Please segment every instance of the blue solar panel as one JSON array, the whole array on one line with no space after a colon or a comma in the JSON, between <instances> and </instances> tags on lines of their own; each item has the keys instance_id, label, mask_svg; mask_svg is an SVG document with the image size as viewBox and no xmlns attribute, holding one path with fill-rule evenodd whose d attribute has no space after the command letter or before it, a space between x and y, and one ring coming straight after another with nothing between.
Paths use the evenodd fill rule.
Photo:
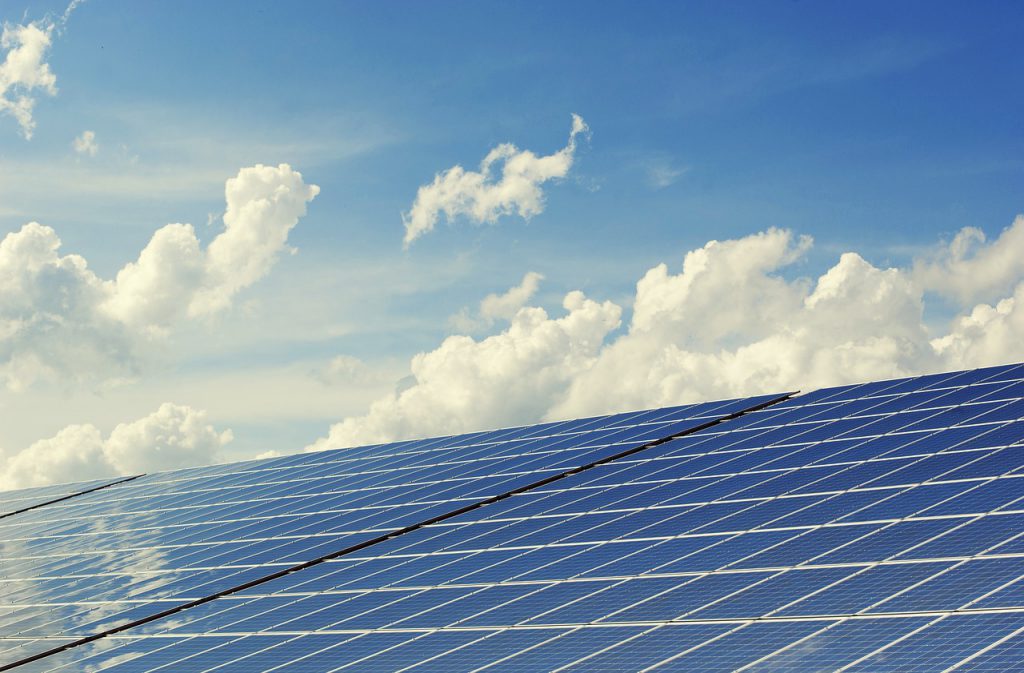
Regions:
<instances>
[{"instance_id":1,"label":"blue solar panel","mask_svg":"<svg viewBox=\"0 0 1024 673\"><path fill-rule=\"evenodd\" d=\"M134 578L103 588L121 621L200 594L211 599L17 668L28 671L234 671L433 670L882 671L1009 670L1019 668L1024 618L1024 478L1018 457L1024 450L1024 366L1009 366L821 390L735 415L758 400L695 410L625 416L385 446L139 479L129 484L69 500L66 508L100 520L124 537L100 554L115 559L137 539L158 550L165 539L175 552L158 558L154 589ZM55 557L48 545L88 553L97 540L87 524L67 522L67 512L47 517L25 513L25 526L38 526L41 553L21 555L28 569L47 568L54 578L71 565ZM40 613L21 613L33 626L6 640L52 639L69 622L52 595L53 621L37 629ZM268 571L324 552L324 540L373 542L270 579ZM380 532L502 492L512 494L388 537ZM717 415L736 414L729 420L610 459L625 449L692 429ZM201 514L214 502L232 510L226 526L207 527ZM228 569L230 582L262 573L251 586L212 597ZM162 502L169 495L197 509L180 521ZM273 531L273 546L261 547L260 529ZM97 564L90 564L86 585L102 576ZM251 547L258 547L259 564L244 562ZM104 627L97 619L78 635ZM18 652L42 651L44 640Z\"/></svg>"},{"instance_id":2,"label":"blue solar panel","mask_svg":"<svg viewBox=\"0 0 1024 673\"><path fill-rule=\"evenodd\" d=\"M87 492L93 484L70 488L76 496L0 520L0 638L19 648L0 660L13 661L205 598L283 570L365 543L561 474L772 401L773 396L686 406L439 438L148 475L106 489ZM10 502L36 501L70 491L63 489L10 495Z\"/></svg>"}]
</instances>

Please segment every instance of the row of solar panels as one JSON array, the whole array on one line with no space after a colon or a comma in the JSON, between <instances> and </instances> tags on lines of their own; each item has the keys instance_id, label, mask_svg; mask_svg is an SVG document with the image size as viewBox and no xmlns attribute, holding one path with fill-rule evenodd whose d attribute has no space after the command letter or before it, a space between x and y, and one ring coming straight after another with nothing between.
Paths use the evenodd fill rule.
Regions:
<instances>
[{"instance_id":1,"label":"row of solar panels","mask_svg":"<svg viewBox=\"0 0 1024 673\"><path fill-rule=\"evenodd\" d=\"M0 661L20 671L298 671L782 670L919 671L1024 669L1024 366L1017 365L823 390L800 396L769 396L150 475L110 485L92 484L7 494L0 517Z\"/></svg>"}]
</instances>

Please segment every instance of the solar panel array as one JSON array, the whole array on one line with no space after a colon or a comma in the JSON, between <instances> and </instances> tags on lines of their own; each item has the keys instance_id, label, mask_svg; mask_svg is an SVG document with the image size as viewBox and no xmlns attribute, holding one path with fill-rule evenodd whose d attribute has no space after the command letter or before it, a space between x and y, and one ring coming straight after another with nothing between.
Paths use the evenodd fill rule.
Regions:
<instances>
[{"instance_id":1,"label":"solar panel array","mask_svg":"<svg viewBox=\"0 0 1024 673\"><path fill-rule=\"evenodd\" d=\"M0 616L0 661L19 662L63 644L70 647L15 667L19 671L478 671L1024 671L1024 366L1017 365L820 390L806 395L759 398L147 476L0 520L0 594L7 611Z\"/></svg>"},{"instance_id":2,"label":"solar panel array","mask_svg":"<svg viewBox=\"0 0 1024 673\"><path fill-rule=\"evenodd\" d=\"M771 397L710 403L465 435L177 471L145 476L0 519L0 662L16 662L209 597L429 521L662 438L699 427L775 399Z\"/></svg>"}]
</instances>

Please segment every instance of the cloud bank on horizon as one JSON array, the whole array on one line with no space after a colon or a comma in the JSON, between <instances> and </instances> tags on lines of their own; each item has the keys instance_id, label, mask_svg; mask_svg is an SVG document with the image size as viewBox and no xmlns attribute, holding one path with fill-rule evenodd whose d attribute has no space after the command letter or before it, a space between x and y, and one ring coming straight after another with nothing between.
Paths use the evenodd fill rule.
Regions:
<instances>
[{"instance_id":1,"label":"cloud bank on horizon","mask_svg":"<svg viewBox=\"0 0 1024 673\"><path fill-rule=\"evenodd\" d=\"M856 252L846 252L818 279L786 279L781 272L805 256L814 244L810 238L776 227L735 240L713 241L685 254L681 270L673 273L665 262L650 269L638 280L625 332L618 333L625 309L609 301L595 302L576 290L565 296L563 316L553 317L540 307L519 307L502 332L477 340L467 336L449 336L436 349L416 355L409 366L415 383L376 401L365 415L345 418L306 450L318 450L721 398L827 386L1011 362L1024 357L1024 216L1020 216L991 243L975 229L963 229L952 242L906 268L877 268ZM928 315L943 299L956 302L957 317L937 334L928 325ZM513 296L524 294L521 286L509 292Z\"/></svg>"},{"instance_id":2,"label":"cloud bank on horizon","mask_svg":"<svg viewBox=\"0 0 1024 673\"><path fill-rule=\"evenodd\" d=\"M521 150L513 143L503 143L492 149L481 162L479 171L468 171L457 165L436 174L433 181L420 187L409 212L402 215L405 231L403 243L406 249L417 239L433 230L443 212L449 223L462 216L477 224L496 222L500 216L515 214L526 220L544 211L543 183L565 178L572 167L577 147L577 136L589 134L589 128L581 116L573 112L571 129L567 145L551 155L539 156L528 150ZM500 165L500 178L495 179L494 170Z\"/></svg>"}]
</instances>

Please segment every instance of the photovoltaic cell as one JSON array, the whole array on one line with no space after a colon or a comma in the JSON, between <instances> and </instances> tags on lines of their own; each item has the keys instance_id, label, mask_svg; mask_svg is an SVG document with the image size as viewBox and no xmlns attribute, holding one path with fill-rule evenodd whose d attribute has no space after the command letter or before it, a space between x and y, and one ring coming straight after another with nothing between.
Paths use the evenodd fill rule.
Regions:
<instances>
[{"instance_id":1,"label":"photovoltaic cell","mask_svg":"<svg viewBox=\"0 0 1024 673\"><path fill-rule=\"evenodd\" d=\"M135 531L155 529L173 549L199 547L206 566L168 565L182 579L172 601L207 592L227 570L262 572L296 560L324 539L358 540L404 521L513 488L520 476L533 487L166 616L21 666L17 670L380 671L642 671L887 671L1012 670L1019 667L1024 619L1024 485L1017 456L1024 442L1024 366L1008 366L813 391L541 484L537 476L593 463L657 433L622 417L369 448L244 466L226 466L105 489L126 507L96 510L123 536L115 550L133 549ZM248 537L217 536L190 519L168 533L162 521L170 507L152 507L165 491L131 491L173 482L170 492L203 511L211 492ZM20 557L60 578L65 567L47 545L89 552L97 537L64 513L34 523L47 532ZM142 613L156 606L134 579L107 600L121 610L133 599ZM233 544L259 545L267 525L288 553L260 547L260 563L247 563ZM67 501L71 510L108 502L91 494ZM51 627L20 631L25 639L59 636ZM686 427L682 411L659 429ZM614 446L576 436L588 434L617 438ZM641 416L649 426L665 418L654 411ZM305 532L291 537L282 517ZM341 483L326 489L325 473ZM52 625L67 623L59 609Z\"/></svg>"}]
</instances>

